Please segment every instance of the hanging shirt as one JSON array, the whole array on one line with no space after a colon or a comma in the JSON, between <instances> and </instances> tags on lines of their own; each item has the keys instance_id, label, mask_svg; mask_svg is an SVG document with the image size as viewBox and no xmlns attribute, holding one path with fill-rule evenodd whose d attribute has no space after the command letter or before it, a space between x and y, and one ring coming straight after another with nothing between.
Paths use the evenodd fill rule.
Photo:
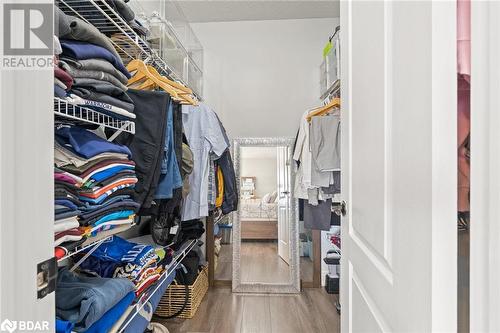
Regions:
<instances>
[{"instance_id":1,"label":"hanging shirt","mask_svg":"<svg viewBox=\"0 0 500 333\"><path fill-rule=\"evenodd\" d=\"M328 116L312 117L310 127L310 138L312 157L314 165L320 172L331 171L340 171L340 115L326 115Z\"/></svg>"},{"instance_id":2,"label":"hanging shirt","mask_svg":"<svg viewBox=\"0 0 500 333\"><path fill-rule=\"evenodd\" d=\"M309 123L306 118L309 112L307 110L303 115L301 121L293 158L296 161L300 161L300 165L296 173L295 192L295 197L303 199L313 199L309 197L316 192L314 200L324 199L317 189L321 187L328 187L333 181L333 177L332 172L321 172L313 165L312 154L310 146L310 128ZM316 191L309 191L313 189Z\"/></svg>"},{"instance_id":3,"label":"hanging shirt","mask_svg":"<svg viewBox=\"0 0 500 333\"><path fill-rule=\"evenodd\" d=\"M228 147L223 130L214 111L207 106L201 103L197 106L183 105L182 107L184 131L190 147L192 151L194 163L192 172L189 176L190 190L184 201L182 208L182 221L197 219L201 217L208 216L208 189L209 157L211 152L220 157Z\"/></svg>"}]
</instances>

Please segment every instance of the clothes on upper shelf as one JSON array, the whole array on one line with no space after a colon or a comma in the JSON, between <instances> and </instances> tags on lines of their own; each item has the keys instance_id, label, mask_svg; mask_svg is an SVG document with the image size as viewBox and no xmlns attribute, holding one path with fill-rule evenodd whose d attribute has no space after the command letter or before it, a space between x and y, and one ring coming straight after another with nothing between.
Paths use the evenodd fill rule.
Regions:
<instances>
[{"instance_id":1,"label":"clothes on upper shelf","mask_svg":"<svg viewBox=\"0 0 500 333\"><path fill-rule=\"evenodd\" d=\"M121 120L127 120L135 118L134 111L135 106L127 93L127 81L131 77L115 49L111 40L92 25L76 17L68 16L56 7L55 14L55 33L59 37L58 41L62 52L55 55L55 62L54 73L56 78L54 88L55 96L66 100L70 103L92 109Z\"/></svg>"},{"instance_id":2,"label":"clothes on upper shelf","mask_svg":"<svg viewBox=\"0 0 500 333\"><path fill-rule=\"evenodd\" d=\"M121 59L107 49L101 46L86 42L82 41L74 40L70 40L60 39L61 44L63 52L61 57L66 57L78 60L99 59L105 60L112 64L113 66L128 78L130 78L130 74L122 63Z\"/></svg>"},{"instance_id":3,"label":"clothes on upper shelf","mask_svg":"<svg viewBox=\"0 0 500 333\"><path fill-rule=\"evenodd\" d=\"M88 277L71 272L64 268L58 274L56 286L56 315L59 319L73 323L75 332L85 332L107 312L122 300L125 299L132 301L128 295L134 290L134 285L130 280L122 278L114 278Z\"/></svg>"},{"instance_id":4,"label":"clothes on upper shelf","mask_svg":"<svg viewBox=\"0 0 500 333\"><path fill-rule=\"evenodd\" d=\"M109 38L100 32L97 28L75 16L69 16L63 13L58 7L54 7L55 11L55 34L61 39L73 40L85 42L103 47L117 58L120 58Z\"/></svg>"},{"instance_id":5,"label":"clothes on upper shelf","mask_svg":"<svg viewBox=\"0 0 500 333\"><path fill-rule=\"evenodd\" d=\"M128 147L109 142L86 129L74 126L59 126L55 132L55 163L56 167L54 172L55 190L55 222L54 226L56 253L57 258L63 257L69 252L88 241L94 240L100 233L117 228L122 231L134 223L134 217L140 206L137 202L133 201L127 189L133 188L137 182L135 171L135 163L129 159L133 155Z\"/></svg>"}]
</instances>

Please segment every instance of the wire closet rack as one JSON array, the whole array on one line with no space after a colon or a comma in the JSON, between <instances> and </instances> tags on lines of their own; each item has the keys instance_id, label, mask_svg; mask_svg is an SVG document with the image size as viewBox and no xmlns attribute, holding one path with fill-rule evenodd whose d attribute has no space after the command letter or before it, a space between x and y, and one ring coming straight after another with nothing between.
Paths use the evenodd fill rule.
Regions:
<instances>
[{"instance_id":1,"label":"wire closet rack","mask_svg":"<svg viewBox=\"0 0 500 333\"><path fill-rule=\"evenodd\" d=\"M155 67L160 74L168 77L173 80L181 83L186 86L188 86L163 59L149 46L148 42L142 39L105 0L56 0L55 3L65 14L78 17L83 20L93 25L100 31L110 37L110 38L122 60L126 64L134 59L139 59L144 61ZM199 100L202 98L194 93L195 97Z\"/></svg>"},{"instance_id":2,"label":"wire closet rack","mask_svg":"<svg viewBox=\"0 0 500 333\"><path fill-rule=\"evenodd\" d=\"M135 123L131 120L120 120L106 114L85 107L72 104L67 101L57 97L54 97L54 111L55 115L69 119L102 126L111 129L116 130L115 134L108 140L112 141L119 133L124 132L135 134Z\"/></svg>"}]
</instances>

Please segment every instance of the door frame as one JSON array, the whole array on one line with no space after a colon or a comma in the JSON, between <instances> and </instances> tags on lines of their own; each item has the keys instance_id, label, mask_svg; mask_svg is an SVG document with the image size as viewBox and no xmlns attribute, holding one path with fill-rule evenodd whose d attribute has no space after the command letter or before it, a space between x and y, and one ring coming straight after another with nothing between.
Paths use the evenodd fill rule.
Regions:
<instances>
[{"instance_id":1,"label":"door frame","mask_svg":"<svg viewBox=\"0 0 500 333\"><path fill-rule=\"evenodd\" d=\"M285 226L285 231L289 229L291 214L290 215L291 203L291 195L290 182L289 178L291 173L289 169L292 162L287 158L290 154L289 147L285 146L286 147L277 147L277 185L278 207L277 221L278 235L277 239L278 243L278 255L282 260L288 264L290 263L290 235L288 234L286 241L286 245L282 245L282 236L287 236L282 233L282 230ZM285 212L284 221L280 218L281 216L280 208L283 200L285 201ZM283 246L287 247L282 251ZM282 254L283 254L287 257L285 258ZM283 193L284 197L281 197Z\"/></svg>"},{"instance_id":2,"label":"door frame","mask_svg":"<svg viewBox=\"0 0 500 333\"><path fill-rule=\"evenodd\" d=\"M500 3L493 1L471 1L471 8L471 164L470 261L470 332L492 332L500 331L500 294L498 284L500 280L500 225L498 221L500 214L500 148L500 111L500 96L498 92L500 87Z\"/></svg>"},{"instance_id":3,"label":"door frame","mask_svg":"<svg viewBox=\"0 0 500 333\"><path fill-rule=\"evenodd\" d=\"M51 331L55 326L55 293L51 292L38 300L37 281L39 277L38 264L54 257L54 240L53 236L54 212L54 178L53 174L54 162L53 154L54 124L53 87L54 80L53 67L33 68L0 68L0 149L2 157L0 171L0 322L11 321L25 321L37 322L44 327L48 326ZM11 28L21 32L26 28L23 21L12 20ZM53 5L53 0L30 0L29 4L44 5ZM46 60L52 56L28 56L33 58ZM0 6L0 16L3 17L4 6Z\"/></svg>"}]
</instances>

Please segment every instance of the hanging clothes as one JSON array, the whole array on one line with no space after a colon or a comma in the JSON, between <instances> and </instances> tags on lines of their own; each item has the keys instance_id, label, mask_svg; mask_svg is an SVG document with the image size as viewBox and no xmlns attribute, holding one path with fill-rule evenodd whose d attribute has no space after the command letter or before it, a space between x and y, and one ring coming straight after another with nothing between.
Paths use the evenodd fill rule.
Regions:
<instances>
[{"instance_id":1,"label":"hanging clothes","mask_svg":"<svg viewBox=\"0 0 500 333\"><path fill-rule=\"evenodd\" d=\"M138 182L135 188L135 201L139 202L142 208L150 208L161 174L161 169L167 125L167 107L170 102L170 97L167 93L155 91L150 91L129 89L128 93L136 106L136 112L137 118L135 119L136 129L135 135L120 134L115 141L125 144L129 147L133 155L133 159L136 164L136 169Z\"/></svg>"},{"instance_id":2,"label":"hanging clothes","mask_svg":"<svg viewBox=\"0 0 500 333\"><path fill-rule=\"evenodd\" d=\"M230 154L229 149L226 149L220 158L216 162L221 171L223 178L223 182L224 190L223 188L222 213L227 214L237 210L239 201L239 195L237 189L237 182L235 174L233 162Z\"/></svg>"},{"instance_id":3,"label":"hanging clothes","mask_svg":"<svg viewBox=\"0 0 500 333\"><path fill-rule=\"evenodd\" d=\"M215 205L217 209L221 207L223 203L224 193L224 177L222 172L222 168L220 166L216 165L216 176L217 174L216 181L216 188L217 192Z\"/></svg>"},{"instance_id":4,"label":"hanging clothes","mask_svg":"<svg viewBox=\"0 0 500 333\"><path fill-rule=\"evenodd\" d=\"M310 138L312 159L314 162L314 166L319 172L340 171L340 115L328 115L324 116L311 118L310 131Z\"/></svg>"},{"instance_id":5,"label":"hanging clothes","mask_svg":"<svg viewBox=\"0 0 500 333\"><path fill-rule=\"evenodd\" d=\"M183 202L182 211L182 221L192 220L207 216L209 212L208 197L208 191L209 161L210 152L220 157L228 147L221 127L215 112L206 105L201 103L197 106L185 105L182 108L184 131L189 145L193 153L194 164L193 171L189 176L190 190Z\"/></svg>"},{"instance_id":6,"label":"hanging clothes","mask_svg":"<svg viewBox=\"0 0 500 333\"><path fill-rule=\"evenodd\" d=\"M167 131L165 137L165 141L163 154L161 168L161 174L155 196L156 199L169 199L173 198L174 190L182 187L183 183L175 150L174 123L173 112L174 114L173 102L171 101L167 108Z\"/></svg>"}]
</instances>

